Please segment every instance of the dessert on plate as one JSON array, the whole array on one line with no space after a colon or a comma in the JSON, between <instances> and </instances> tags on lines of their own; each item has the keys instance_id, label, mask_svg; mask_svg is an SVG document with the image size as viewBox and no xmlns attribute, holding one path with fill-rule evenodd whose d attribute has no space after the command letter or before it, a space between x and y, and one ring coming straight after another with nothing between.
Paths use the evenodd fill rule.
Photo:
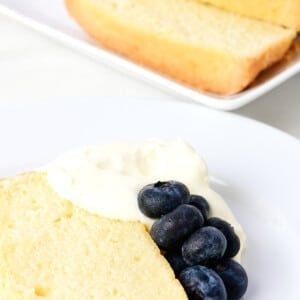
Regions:
<instances>
[{"instance_id":1,"label":"dessert on plate","mask_svg":"<svg viewBox=\"0 0 300 300\"><path fill-rule=\"evenodd\" d=\"M242 286L225 270L233 270L247 280L240 262L245 245L245 234L223 199L209 187L207 169L203 161L193 148L181 140L151 140L142 142L117 142L86 147L65 153L49 164L31 172L0 180L0 283L0 294L3 299L93 299L200 299L200 293L204 293L203 299L222 299L239 298L246 288L246 281ZM178 266L178 248L182 255L184 266ZM239 291L227 290L234 281ZM217 289L211 287L212 282L217 282ZM215 292L215 298L206 298ZM196 289L190 288L197 282Z\"/></svg>"},{"instance_id":2,"label":"dessert on plate","mask_svg":"<svg viewBox=\"0 0 300 300\"><path fill-rule=\"evenodd\" d=\"M238 93L248 87L261 71L281 60L290 47L296 35L294 18L299 19L299 4L297 0L283 1L238 1L162 0L122 0L65 0L66 6L70 14L89 35L99 42L100 46L110 49L140 64L151 68L167 76L196 89L225 95ZM267 20L272 21L277 18L279 24L257 19L256 11L262 12L258 15L267 16ZM251 17L237 14L248 10ZM242 12L239 7L245 8ZM211 5L201 2L209 2ZM290 26L285 27L281 24Z\"/></svg>"}]
</instances>

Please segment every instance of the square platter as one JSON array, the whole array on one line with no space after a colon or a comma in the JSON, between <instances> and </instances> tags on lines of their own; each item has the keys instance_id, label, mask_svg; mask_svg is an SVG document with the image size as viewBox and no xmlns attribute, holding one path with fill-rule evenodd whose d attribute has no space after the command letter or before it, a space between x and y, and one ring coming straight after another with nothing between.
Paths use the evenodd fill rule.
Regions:
<instances>
[{"instance_id":1,"label":"square platter","mask_svg":"<svg viewBox=\"0 0 300 300\"><path fill-rule=\"evenodd\" d=\"M191 100L216 109L228 111L239 108L253 101L282 83L296 74L300 71L300 60L299 41L296 41L294 46L285 58L279 63L265 71L245 90L235 95L225 96L201 92L162 75L154 71L134 63L97 45L69 16L64 6L63 0L41 0L37 1L25 0L0 0L0 12L39 32L40 32L72 49L91 57L98 62L112 67L132 77L146 82L153 86L184 99Z\"/></svg>"}]
</instances>

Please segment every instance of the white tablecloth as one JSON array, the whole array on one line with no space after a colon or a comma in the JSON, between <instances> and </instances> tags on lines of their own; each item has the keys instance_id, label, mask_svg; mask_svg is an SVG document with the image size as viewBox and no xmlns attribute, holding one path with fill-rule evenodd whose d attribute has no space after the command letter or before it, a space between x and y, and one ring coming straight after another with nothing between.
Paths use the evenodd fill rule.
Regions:
<instances>
[{"instance_id":1,"label":"white tablecloth","mask_svg":"<svg viewBox=\"0 0 300 300\"><path fill-rule=\"evenodd\" d=\"M61 45L5 17L0 15L0 102L44 101L52 97L86 96L118 96L152 98L168 101L180 100L172 96L100 64ZM234 112L249 117L271 125L300 138L300 75L297 75L284 84L252 103Z\"/></svg>"}]
</instances>

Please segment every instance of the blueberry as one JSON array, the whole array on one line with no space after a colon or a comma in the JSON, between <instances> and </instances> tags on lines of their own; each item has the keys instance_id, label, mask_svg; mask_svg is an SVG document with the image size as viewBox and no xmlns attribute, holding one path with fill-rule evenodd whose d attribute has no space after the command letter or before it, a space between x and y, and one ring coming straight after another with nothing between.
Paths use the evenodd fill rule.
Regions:
<instances>
[{"instance_id":1,"label":"blueberry","mask_svg":"<svg viewBox=\"0 0 300 300\"><path fill-rule=\"evenodd\" d=\"M223 282L216 272L204 266L197 265L184 269L180 274L179 279L185 290L190 300L227 300L227 296L225 287Z\"/></svg>"},{"instance_id":2,"label":"blueberry","mask_svg":"<svg viewBox=\"0 0 300 300\"><path fill-rule=\"evenodd\" d=\"M210 209L209 205L206 199L203 197L199 195L191 195L189 199L188 204L196 206L201 212L205 220L209 217L208 216Z\"/></svg>"},{"instance_id":3,"label":"blueberry","mask_svg":"<svg viewBox=\"0 0 300 300\"><path fill-rule=\"evenodd\" d=\"M196 207L186 204L182 204L175 209L171 212L163 216L152 225L150 232L152 238L161 249L166 250L171 250L179 247L180 245L190 234L203 225L204 221L203 217L201 213Z\"/></svg>"},{"instance_id":4,"label":"blueberry","mask_svg":"<svg viewBox=\"0 0 300 300\"><path fill-rule=\"evenodd\" d=\"M218 229L225 235L227 242L227 247L225 252L224 257L228 258L232 258L233 257L239 252L240 246L240 240L236 233L235 232L233 227L227 222L219 218L213 217L214 218L209 218L206 223L209 227L210 226L214 227Z\"/></svg>"},{"instance_id":5,"label":"blueberry","mask_svg":"<svg viewBox=\"0 0 300 300\"><path fill-rule=\"evenodd\" d=\"M165 257L168 261L174 271L175 275L178 276L180 272L188 266L184 260L183 259L181 252L181 247L178 248L165 254Z\"/></svg>"},{"instance_id":6,"label":"blueberry","mask_svg":"<svg viewBox=\"0 0 300 300\"><path fill-rule=\"evenodd\" d=\"M245 293L247 289L248 283L248 278L246 272L242 266L238 263L231 259L227 258L216 262L212 267L218 274L222 279L224 283L228 295L228 299L233 300L239 300Z\"/></svg>"},{"instance_id":7,"label":"blueberry","mask_svg":"<svg viewBox=\"0 0 300 300\"><path fill-rule=\"evenodd\" d=\"M159 181L153 184L149 184L142 188L138 195L138 205L141 211L147 216L151 218L158 218L167 213L173 210L181 204L186 203L189 197L189 191L187 187L183 184L179 182L170 180L172 181Z\"/></svg>"},{"instance_id":8,"label":"blueberry","mask_svg":"<svg viewBox=\"0 0 300 300\"><path fill-rule=\"evenodd\" d=\"M223 257L227 244L226 238L223 233L219 230L213 227L203 227L199 229L195 232L183 243L182 248L182 254L183 258L189 266L200 264L204 264L208 263L212 260L219 259Z\"/></svg>"}]
</instances>

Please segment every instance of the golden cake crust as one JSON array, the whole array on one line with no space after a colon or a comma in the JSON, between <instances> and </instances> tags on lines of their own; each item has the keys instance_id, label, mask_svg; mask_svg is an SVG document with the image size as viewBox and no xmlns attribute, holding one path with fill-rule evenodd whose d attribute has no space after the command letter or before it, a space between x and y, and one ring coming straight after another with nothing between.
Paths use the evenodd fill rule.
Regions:
<instances>
[{"instance_id":1,"label":"golden cake crust","mask_svg":"<svg viewBox=\"0 0 300 300\"><path fill-rule=\"evenodd\" d=\"M300 32L300 0L275 0L271 1L265 0L246 0L242 1L238 0L199 0L199 1L207 3L247 16L263 20L295 29Z\"/></svg>"}]
</instances>

